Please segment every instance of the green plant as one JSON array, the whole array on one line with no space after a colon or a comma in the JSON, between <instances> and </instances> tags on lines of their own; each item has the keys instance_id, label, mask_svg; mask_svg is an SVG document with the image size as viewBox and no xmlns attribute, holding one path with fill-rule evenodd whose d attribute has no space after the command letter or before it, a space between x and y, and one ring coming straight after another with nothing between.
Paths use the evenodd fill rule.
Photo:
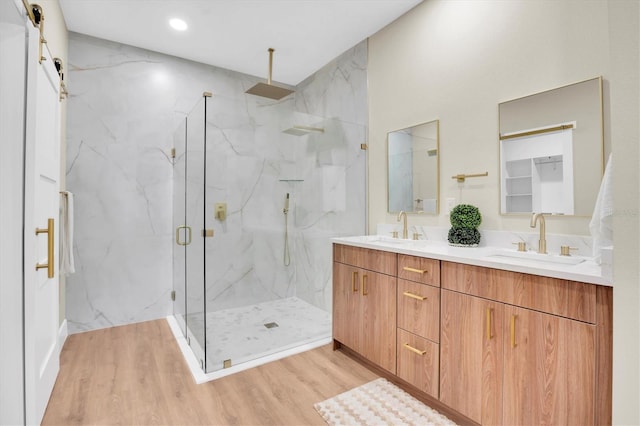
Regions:
<instances>
[{"instance_id":1,"label":"green plant","mask_svg":"<svg viewBox=\"0 0 640 426\"><path fill-rule=\"evenodd\" d=\"M448 236L448 240L451 244L468 245L477 245L480 241L481 235L477 228L482 223L482 218L478 208L472 205L465 204L461 204L454 207L450 214L450 220L452 227L449 231Z\"/></svg>"},{"instance_id":2,"label":"green plant","mask_svg":"<svg viewBox=\"0 0 640 426\"><path fill-rule=\"evenodd\" d=\"M459 204L453 208L450 214L450 221L453 228L462 228L475 229L481 224L482 218L478 208L472 205L464 204Z\"/></svg>"}]
</instances>

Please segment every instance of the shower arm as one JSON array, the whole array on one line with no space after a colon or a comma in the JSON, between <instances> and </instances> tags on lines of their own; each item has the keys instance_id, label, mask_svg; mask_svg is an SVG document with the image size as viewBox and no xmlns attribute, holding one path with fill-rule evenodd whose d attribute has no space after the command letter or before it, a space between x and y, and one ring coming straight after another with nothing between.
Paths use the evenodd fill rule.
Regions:
<instances>
[{"instance_id":1,"label":"shower arm","mask_svg":"<svg viewBox=\"0 0 640 426\"><path fill-rule=\"evenodd\" d=\"M274 49L272 48L268 48L269 56L268 71L268 75L267 84L271 85L272 83L272 71L273 57Z\"/></svg>"}]
</instances>

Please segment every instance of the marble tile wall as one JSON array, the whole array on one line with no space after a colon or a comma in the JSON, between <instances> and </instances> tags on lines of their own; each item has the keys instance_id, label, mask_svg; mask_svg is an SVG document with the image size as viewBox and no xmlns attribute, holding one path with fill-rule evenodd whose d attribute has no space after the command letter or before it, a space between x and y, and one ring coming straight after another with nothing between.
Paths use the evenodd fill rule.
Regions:
<instances>
[{"instance_id":1,"label":"marble tile wall","mask_svg":"<svg viewBox=\"0 0 640 426\"><path fill-rule=\"evenodd\" d=\"M67 188L76 195L75 243L76 273L67 280L67 317L71 333L163 317L171 313L173 226L173 164L169 154L177 128L206 91L214 92L207 110L207 148L217 155L207 155L207 189L191 201L206 215L205 226L216 230L216 237L204 243L207 259L207 309L226 308L295 295L323 309L331 309L331 236L363 234L365 230L365 156L359 145L366 142L366 42L355 46L298 86L295 95L278 102L243 94L260 79L234 72L72 33L69 44L67 151ZM291 265L286 268L281 260L284 243L283 203L286 192L291 196L289 222ZM296 137L280 132L301 120L311 120L326 132ZM227 202L228 218L223 222L213 220L212 203ZM199 183L190 181L188 187L196 188Z\"/></svg>"}]
</instances>

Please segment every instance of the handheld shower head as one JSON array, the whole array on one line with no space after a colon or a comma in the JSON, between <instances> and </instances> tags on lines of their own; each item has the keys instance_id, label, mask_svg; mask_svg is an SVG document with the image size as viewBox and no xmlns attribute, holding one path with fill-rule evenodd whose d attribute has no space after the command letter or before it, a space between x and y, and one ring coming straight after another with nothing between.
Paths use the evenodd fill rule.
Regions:
<instances>
[{"instance_id":1,"label":"handheld shower head","mask_svg":"<svg viewBox=\"0 0 640 426\"><path fill-rule=\"evenodd\" d=\"M283 213L286 215L288 213L289 207L289 193L286 193L286 197L284 206Z\"/></svg>"}]
</instances>

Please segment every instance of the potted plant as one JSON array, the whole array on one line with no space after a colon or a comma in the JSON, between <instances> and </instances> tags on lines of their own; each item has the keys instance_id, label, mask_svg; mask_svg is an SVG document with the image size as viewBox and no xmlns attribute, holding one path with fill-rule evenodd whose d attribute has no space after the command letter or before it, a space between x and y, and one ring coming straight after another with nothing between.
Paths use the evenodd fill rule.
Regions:
<instances>
[{"instance_id":1,"label":"potted plant","mask_svg":"<svg viewBox=\"0 0 640 426\"><path fill-rule=\"evenodd\" d=\"M477 228L481 224L482 218L478 208L472 205L464 204L459 204L453 208L450 214L450 221L452 226L448 234L448 240L450 244L455 246L474 247L478 246L481 236Z\"/></svg>"}]
</instances>

